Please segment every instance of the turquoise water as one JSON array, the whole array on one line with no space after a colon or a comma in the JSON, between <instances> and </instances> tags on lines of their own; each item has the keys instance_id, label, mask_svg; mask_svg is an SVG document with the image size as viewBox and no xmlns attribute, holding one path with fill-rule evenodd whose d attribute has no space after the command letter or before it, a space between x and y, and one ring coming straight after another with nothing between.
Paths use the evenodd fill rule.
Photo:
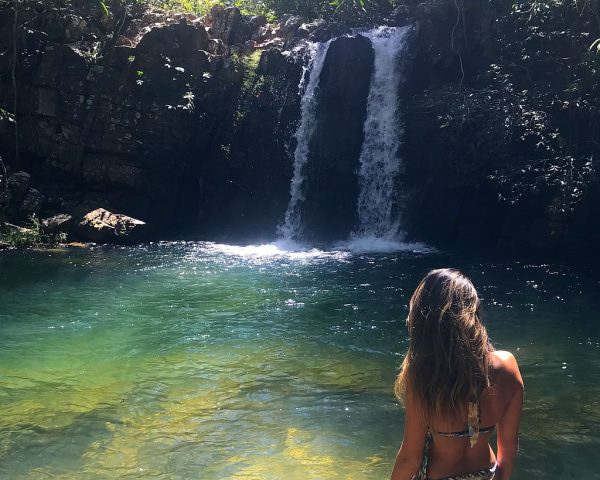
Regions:
<instances>
[{"instance_id":1,"label":"turquoise water","mask_svg":"<svg viewBox=\"0 0 600 480\"><path fill-rule=\"evenodd\" d=\"M514 478L597 478L600 465L596 452L600 446L600 283L596 277L563 266L512 261L468 260L438 253L363 254L338 251L281 252L274 247L242 248L206 243L180 243L131 248L74 249L0 253L0 479L132 479L387 479L402 435L403 413L392 394L392 383L407 342L404 321L409 295L428 268L455 265L472 277L484 300L487 327L496 346L516 353L527 388L519 461Z\"/></svg>"}]
</instances>

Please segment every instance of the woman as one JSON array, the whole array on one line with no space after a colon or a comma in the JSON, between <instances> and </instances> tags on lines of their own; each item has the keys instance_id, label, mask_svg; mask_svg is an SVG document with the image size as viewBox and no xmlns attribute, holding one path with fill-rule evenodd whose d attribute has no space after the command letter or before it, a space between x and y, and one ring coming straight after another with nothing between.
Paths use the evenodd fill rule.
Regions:
<instances>
[{"instance_id":1,"label":"woman","mask_svg":"<svg viewBox=\"0 0 600 480\"><path fill-rule=\"evenodd\" d=\"M470 280L457 270L451 269L432 270L420 283L411 298L407 325L410 336L410 345L395 384L396 395L405 402L405 425L403 441L391 476L391 480L438 479L476 480L483 479L506 480L510 478L518 449L518 433L523 401L523 382L514 355L505 351L494 351L480 317L480 302L476 291ZM497 457L490 446L489 439L497 428Z\"/></svg>"}]
</instances>

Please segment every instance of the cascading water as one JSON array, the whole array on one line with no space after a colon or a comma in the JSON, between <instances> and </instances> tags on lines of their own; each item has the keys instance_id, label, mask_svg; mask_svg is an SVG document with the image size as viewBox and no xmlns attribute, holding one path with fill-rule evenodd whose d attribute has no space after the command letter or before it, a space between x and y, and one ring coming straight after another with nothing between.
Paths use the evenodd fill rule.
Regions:
<instances>
[{"instance_id":1,"label":"cascading water","mask_svg":"<svg viewBox=\"0 0 600 480\"><path fill-rule=\"evenodd\" d=\"M294 154L294 169L290 189L290 200L285 215L283 224L278 227L278 233L281 238L289 240L297 239L302 235L301 204L304 199L303 189L304 177L304 168L308 161L309 155L309 146L316 124L317 102L316 96L320 77L327 51L332 40L325 43L308 43L307 48L310 59L304 67L299 86L299 93L301 97L301 103L300 108L301 112L300 123L294 136L297 142Z\"/></svg>"},{"instance_id":2,"label":"cascading water","mask_svg":"<svg viewBox=\"0 0 600 480\"><path fill-rule=\"evenodd\" d=\"M400 217L394 212L397 196L395 190L402 163L398 153L403 132L398 102L398 94L404 71L404 55L413 26L403 27L380 27L360 33L371 41L374 52L374 62L367 101L366 117L363 128L364 139L360 154L358 175L359 193L357 204L357 214L358 222L348 241L341 245L351 248L374 250L394 250L412 248L417 244L403 244L400 229ZM296 240L302 237L303 230L301 210L304 197L305 167L309 161L309 147L317 122L317 94L320 76L331 40L324 44L312 43L308 44L309 61L305 67L299 87L301 97L301 120L295 135L297 143L294 155L294 170L290 190L290 199L283 222L278 228L279 237L285 240Z\"/></svg>"},{"instance_id":3,"label":"cascading water","mask_svg":"<svg viewBox=\"0 0 600 480\"><path fill-rule=\"evenodd\" d=\"M364 139L359 161L359 181L360 191L357 204L358 224L351 236L352 240L393 242L399 240L400 219L398 215L394 215L395 187L401 168L401 159L397 156L403 132L398 103L398 93L403 73L402 56L406 49L412 27L379 27L364 33L371 41L374 49L374 64L367 104L367 114L364 126Z\"/></svg>"}]
</instances>

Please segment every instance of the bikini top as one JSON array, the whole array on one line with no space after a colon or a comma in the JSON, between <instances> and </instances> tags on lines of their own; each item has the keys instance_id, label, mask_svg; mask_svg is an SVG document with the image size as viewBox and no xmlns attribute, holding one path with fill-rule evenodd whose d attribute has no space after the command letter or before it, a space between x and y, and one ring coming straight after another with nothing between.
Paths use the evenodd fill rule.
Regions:
<instances>
[{"instance_id":1,"label":"bikini top","mask_svg":"<svg viewBox=\"0 0 600 480\"><path fill-rule=\"evenodd\" d=\"M468 427L466 430L454 432L436 432L439 436L459 438L468 436L470 441L470 447L472 448L477 443L479 434L480 433L494 432L495 425L482 428L480 426L480 408L478 402L469 402L468 409L468 422L467 420Z\"/></svg>"}]
</instances>

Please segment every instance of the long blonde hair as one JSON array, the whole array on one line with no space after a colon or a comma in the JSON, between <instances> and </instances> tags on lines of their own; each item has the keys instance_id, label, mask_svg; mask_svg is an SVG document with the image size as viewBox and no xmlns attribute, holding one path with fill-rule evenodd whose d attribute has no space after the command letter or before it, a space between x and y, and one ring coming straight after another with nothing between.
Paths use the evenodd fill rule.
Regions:
<instances>
[{"instance_id":1,"label":"long blonde hair","mask_svg":"<svg viewBox=\"0 0 600 480\"><path fill-rule=\"evenodd\" d=\"M431 271L419 284L411 298L407 325L410 336L410 344L395 383L395 393L400 400L409 392L430 427L433 419L465 417L469 402L477 402L482 393L489 385L489 352L493 350L487 332L480 319L480 301L472 282L458 270L446 268Z\"/></svg>"}]
</instances>

